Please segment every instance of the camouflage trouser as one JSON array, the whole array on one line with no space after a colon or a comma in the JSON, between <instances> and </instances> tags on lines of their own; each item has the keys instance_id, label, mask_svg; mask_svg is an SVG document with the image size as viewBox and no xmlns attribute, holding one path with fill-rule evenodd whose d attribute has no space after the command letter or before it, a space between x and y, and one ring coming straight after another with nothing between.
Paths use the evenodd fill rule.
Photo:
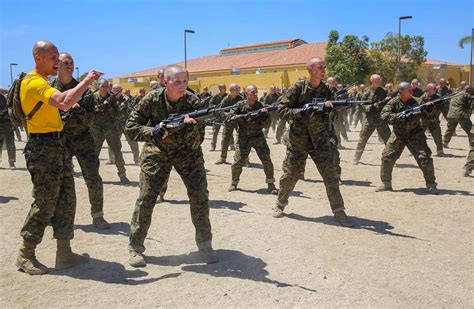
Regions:
<instances>
[{"instance_id":1,"label":"camouflage trouser","mask_svg":"<svg viewBox=\"0 0 474 309\"><path fill-rule=\"evenodd\" d=\"M340 144L342 139L341 140L341 136L344 140L348 140L348 137L346 129L344 122L344 118L343 111L339 111L334 121L334 125L335 133L338 139L338 144Z\"/></svg>"},{"instance_id":2,"label":"camouflage trouser","mask_svg":"<svg viewBox=\"0 0 474 309\"><path fill-rule=\"evenodd\" d=\"M229 146L234 147L235 147L234 139L233 137L233 133L236 128L236 125L232 123L226 123L224 126L222 134L221 149L221 158L225 160L226 160Z\"/></svg>"},{"instance_id":3,"label":"camouflage trouser","mask_svg":"<svg viewBox=\"0 0 474 309\"><path fill-rule=\"evenodd\" d=\"M362 122L362 112L359 105L357 105L352 107L350 113L349 118L349 122L355 126L357 126L359 121Z\"/></svg>"},{"instance_id":4,"label":"camouflage trouser","mask_svg":"<svg viewBox=\"0 0 474 309\"><path fill-rule=\"evenodd\" d=\"M38 139L33 137L29 139L24 150L27 167L30 174L33 185L33 193L34 199L21 231L21 235L25 241L36 245L41 242L47 224L51 221L54 233L54 238L59 239L72 239L74 235L73 229L76 206L76 200L71 158L65 145L65 139Z\"/></svg>"},{"instance_id":5,"label":"camouflage trouser","mask_svg":"<svg viewBox=\"0 0 474 309\"><path fill-rule=\"evenodd\" d=\"M217 140L221 127L221 125L219 124L214 124L212 128L212 134L213 132L211 143L211 149L215 150L217 144Z\"/></svg>"},{"instance_id":6,"label":"camouflage trouser","mask_svg":"<svg viewBox=\"0 0 474 309\"><path fill-rule=\"evenodd\" d=\"M100 163L96 152L94 140L90 132L88 131L76 135L68 134L66 136L66 146L71 156L76 156L78 162L81 168L82 174L87 185L91 207L91 214L93 218L103 216L103 182L99 172Z\"/></svg>"},{"instance_id":7,"label":"camouflage trouser","mask_svg":"<svg viewBox=\"0 0 474 309\"><path fill-rule=\"evenodd\" d=\"M467 158L466 163L464 167L466 171L471 172L473 169L474 171L474 135L472 132L469 137L470 149Z\"/></svg>"},{"instance_id":8,"label":"camouflage trouser","mask_svg":"<svg viewBox=\"0 0 474 309\"><path fill-rule=\"evenodd\" d=\"M117 132L121 132L125 135L126 140L129 145L133 155L133 159L135 163L138 163L139 157L139 147L138 142L133 140L124 132L126 121L125 119L125 121L121 121L119 124L119 131ZM111 162L115 162L115 157L113 151L111 151L110 147L108 148L109 160ZM121 135L120 133L120 137L121 139Z\"/></svg>"},{"instance_id":9,"label":"camouflage trouser","mask_svg":"<svg viewBox=\"0 0 474 309\"><path fill-rule=\"evenodd\" d=\"M140 189L139 196L136 202L131 224L131 229L129 241L129 248L141 253L145 251L144 242L151 223L153 210L159 193L168 177L173 166L181 177L186 187L190 203L191 217L196 230L195 239L198 246L212 239L211 227L209 219L209 206L207 185L207 181L202 150L199 148L194 150L183 150L173 153L166 153L162 152L154 156L157 158L154 164L154 172L146 171L147 167L150 162L142 163L139 183Z\"/></svg>"},{"instance_id":10,"label":"camouflage trouser","mask_svg":"<svg viewBox=\"0 0 474 309\"><path fill-rule=\"evenodd\" d=\"M431 157L431 151L427 144L425 134L421 133L414 136L404 137L397 136L393 131L382 152L381 179L383 183L391 183L392 179L392 174L393 168L397 160L401 155L405 147L406 146L412 154L423 173L427 187L436 185L436 179L434 173L433 159Z\"/></svg>"},{"instance_id":11,"label":"camouflage trouser","mask_svg":"<svg viewBox=\"0 0 474 309\"><path fill-rule=\"evenodd\" d=\"M368 141L370 137L376 129L379 136L384 142L386 144L390 136L391 132L388 124L381 120L372 120L365 117L362 123L362 128L360 134L359 140L356 148L355 155L354 159L358 161L360 160L365 148Z\"/></svg>"},{"instance_id":12,"label":"camouflage trouser","mask_svg":"<svg viewBox=\"0 0 474 309\"><path fill-rule=\"evenodd\" d=\"M22 141L22 139L19 127L16 127L16 125L13 129L18 141Z\"/></svg>"},{"instance_id":13,"label":"camouflage trouser","mask_svg":"<svg viewBox=\"0 0 474 309\"><path fill-rule=\"evenodd\" d=\"M278 122L276 130L276 137L275 137L277 142L281 143L281 140L284 132L285 132L287 120L282 120L281 118Z\"/></svg>"},{"instance_id":14,"label":"camouflage trouser","mask_svg":"<svg viewBox=\"0 0 474 309\"><path fill-rule=\"evenodd\" d=\"M449 101L447 101L447 102L441 105L441 112L445 119L448 120L448 117L447 117L449 110Z\"/></svg>"},{"instance_id":15,"label":"camouflage trouser","mask_svg":"<svg viewBox=\"0 0 474 309\"><path fill-rule=\"evenodd\" d=\"M14 134L12 126L10 122L8 121L9 122L0 123L0 157L1 159L3 146L4 142L6 145L8 157L8 161L11 163L15 163L16 161L16 150L14 138Z\"/></svg>"},{"instance_id":16,"label":"camouflage trouser","mask_svg":"<svg viewBox=\"0 0 474 309\"><path fill-rule=\"evenodd\" d=\"M274 167L270 155L270 150L266 142L265 136L262 133L254 137L244 137L238 136L237 143L236 151L234 157L234 162L231 167L232 177L232 184L238 185L243 166L245 166L251 150L253 147L262 163L265 175L266 175L266 183L275 183L274 174Z\"/></svg>"},{"instance_id":17,"label":"camouflage trouser","mask_svg":"<svg viewBox=\"0 0 474 309\"><path fill-rule=\"evenodd\" d=\"M422 126L425 131L429 130L432 136L436 146L437 150L437 152L443 152L443 147L442 134L439 121L436 121L422 120Z\"/></svg>"},{"instance_id":18,"label":"camouflage trouser","mask_svg":"<svg viewBox=\"0 0 474 309\"><path fill-rule=\"evenodd\" d=\"M121 150L122 145L120 139L121 133L118 132L116 126L111 124L106 125L108 126L98 126L94 125L91 129L92 137L93 135L96 148L96 155L99 156L101 151L104 140L106 140L109 148L110 148L114 154L115 158L115 164L118 170L118 176L126 176L125 164Z\"/></svg>"},{"instance_id":19,"label":"camouflage trouser","mask_svg":"<svg viewBox=\"0 0 474 309\"><path fill-rule=\"evenodd\" d=\"M283 210L288 203L288 199L298 180L305 168L306 160L309 154L316 166L323 180L331 208L333 212L344 211L344 202L339 187L338 173L341 173L335 156L337 151L335 137L333 132L323 132L319 136L319 141L312 142L309 137L299 137L291 136L291 128L290 130L290 141L283 164L283 171L284 173L280 179L280 183L277 201L277 207ZM315 143L319 147L314 147Z\"/></svg>"},{"instance_id":20,"label":"camouflage trouser","mask_svg":"<svg viewBox=\"0 0 474 309\"><path fill-rule=\"evenodd\" d=\"M269 127L265 128L264 131L264 136L268 136L268 134L270 130L270 127L274 132L276 131L276 127L279 117L278 112L274 111L271 111L270 113L269 111L270 121L271 119Z\"/></svg>"},{"instance_id":21,"label":"camouflage trouser","mask_svg":"<svg viewBox=\"0 0 474 309\"><path fill-rule=\"evenodd\" d=\"M458 123L461 127L466 133L468 137L469 138L471 134L472 124L470 118L459 118L461 119L448 118L447 127L444 137L444 145L448 145L454 133L455 133L456 127Z\"/></svg>"}]
</instances>

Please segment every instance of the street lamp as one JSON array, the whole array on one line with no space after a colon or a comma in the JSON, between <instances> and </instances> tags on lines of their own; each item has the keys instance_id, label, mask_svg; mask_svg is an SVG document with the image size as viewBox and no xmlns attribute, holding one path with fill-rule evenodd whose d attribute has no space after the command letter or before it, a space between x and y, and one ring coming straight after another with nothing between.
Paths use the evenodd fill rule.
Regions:
<instances>
[{"instance_id":1,"label":"street lamp","mask_svg":"<svg viewBox=\"0 0 474 309\"><path fill-rule=\"evenodd\" d=\"M184 52L185 64L185 68L187 68L187 40L186 42L187 33L191 33L193 34L196 32L192 30L189 30L185 29L184 32Z\"/></svg>"},{"instance_id":2,"label":"street lamp","mask_svg":"<svg viewBox=\"0 0 474 309\"><path fill-rule=\"evenodd\" d=\"M399 21L398 36L398 40L397 59L397 74L398 76L400 72L401 50L401 45L400 47L401 41L401 20L410 19L412 19L412 16L401 16L400 18L399 16Z\"/></svg>"},{"instance_id":3,"label":"street lamp","mask_svg":"<svg viewBox=\"0 0 474 309\"><path fill-rule=\"evenodd\" d=\"M10 73L11 81L11 85L13 85L13 77L12 70L12 66L18 66L18 64L14 63L10 63Z\"/></svg>"},{"instance_id":4,"label":"street lamp","mask_svg":"<svg viewBox=\"0 0 474 309\"><path fill-rule=\"evenodd\" d=\"M77 80L79 80L79 75L80 77L79 72L79 67L75 67L75 69L77 73Z\"/></svg>"}]
</instances>

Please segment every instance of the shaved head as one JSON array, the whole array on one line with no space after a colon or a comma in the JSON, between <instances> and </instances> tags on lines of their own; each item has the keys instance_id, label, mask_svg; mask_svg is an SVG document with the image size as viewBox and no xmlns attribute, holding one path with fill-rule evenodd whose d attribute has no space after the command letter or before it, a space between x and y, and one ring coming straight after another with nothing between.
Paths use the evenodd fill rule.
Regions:
<instances>
[{"instance_id":1,"label":"shaved head","mask_svg":"<svg viewBox=\"0 0 474 309\"><path fill-rule=\"evenodd\" d=\"M61 52L59 55L59 59L61 60L65 59L69 59L73 60L72 56L69 53L65 52Z\"/></svg>"},{"instance_id":2,"label":"shaved head","mask_svg":"<svg viewBox=\"0 0 474 309\"><path fill-rule=\"evenodd\" d=\"M54 50L58 51L56 46L51 42L47 41L38 41L33 45L32 54L33 52L33 56L40 55L44 55L47 51Z\"/></svg>"},{"instance_id":3,"label":"shaved head","mask_svg":"<svg viewBox=\"0 0 474 309\"><path fill-rule=\"evenodd\" d=\"M310 58L307 62L307 69L311 70L314 65L325 64L325 62L322 58L318 57L313 57L315 58Z\"/></svg>"},{"instance_id":4,"label":"shaved head","mask_svg":"<svg viewBox=\"0 0 474 309\"><path fill-rule=\"evenodd\" d=\"M168 80L174 79L177 75L182 74L186 74L187 77L187 70L184 68L178 65L169 65L164 71L164 79L170 81Z\"/></svg>"}]
</instances>

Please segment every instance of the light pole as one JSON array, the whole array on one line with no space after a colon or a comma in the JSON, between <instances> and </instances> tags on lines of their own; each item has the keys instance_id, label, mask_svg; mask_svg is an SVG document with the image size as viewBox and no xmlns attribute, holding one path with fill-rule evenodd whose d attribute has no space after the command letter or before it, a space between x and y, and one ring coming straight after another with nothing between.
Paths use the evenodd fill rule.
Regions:
<instances>
[{"instance_id":1,"label":"light pole","mask_svg":"<svg viewBox=\"0 0 474 309\"><path fill-rule=\"evenodd\" d=\"M398 39L397 58L397 80L400 73L400 69L401 53L401 45L400 47L401 41L401 20L408 19L412 19L412 16L401 16L400 18L399 16L398 34Z\"/></svg>"},{"instance_id":2,"label":"light pole","mask_svg":"<svg viewBox=\"0 0 474 309\"><path fill-rule=\"evenodd\" d=\"M75 67L75 68L77 75L77 79L78 81L80 76L79 73L79 67Z\"/></svg>"},{"instance_id":3,"label":"light pole","mask_svg":"<svg viewBox=\"0 0 474 309\"><path fill-rule=\"evenodd\" d=\"M473 81L474 83L473 76L473 54L474 36L474 28L472 28L471 41L471 47L470 64L469 81L469 85L472 86L473 86Z\"/></svg>"},{"instance_id":4,"label":"light pole","mask_svg":"<svg viewBox=\"0 0 474 309\"><path fill-rule=\"evenodd\" d=\"M16 66L19 64L14 63L10 63L10 73L11 81L11 85L13 85L13 77L12 70L12 66Z\"/></svg>"},{"instance_id":5,"label":"light pole","mask_svg":"<svg viewBox=\"0 0 474 309\"><path fill-rule=\"evenodd\" d=\"M187 33L191 33L193 34L196 32L192 30L189 30L185 29L184 32L184 54L185 64L185 68L187 68L187 42L186 37L187 39Z\"/></svg>"}]
</instances>

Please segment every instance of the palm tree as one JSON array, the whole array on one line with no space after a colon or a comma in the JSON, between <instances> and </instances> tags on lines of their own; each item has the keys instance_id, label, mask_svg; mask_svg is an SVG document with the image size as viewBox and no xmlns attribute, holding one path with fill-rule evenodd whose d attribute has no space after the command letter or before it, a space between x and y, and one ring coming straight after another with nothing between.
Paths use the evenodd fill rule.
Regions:
<instances>
[{"instance_id":1,"label":"palm tree","mask_svg":"<svg viewBox=\"0 0 474 309\"><path fill-rule=\"evenodd\" d=\"M462 37L459 41L459 43L458 43L461 48L464 48L464 45L467 44L471 43L472 44L473 39L474 39L472 35L470 35Z\"/></svg>"}]
</instances>

